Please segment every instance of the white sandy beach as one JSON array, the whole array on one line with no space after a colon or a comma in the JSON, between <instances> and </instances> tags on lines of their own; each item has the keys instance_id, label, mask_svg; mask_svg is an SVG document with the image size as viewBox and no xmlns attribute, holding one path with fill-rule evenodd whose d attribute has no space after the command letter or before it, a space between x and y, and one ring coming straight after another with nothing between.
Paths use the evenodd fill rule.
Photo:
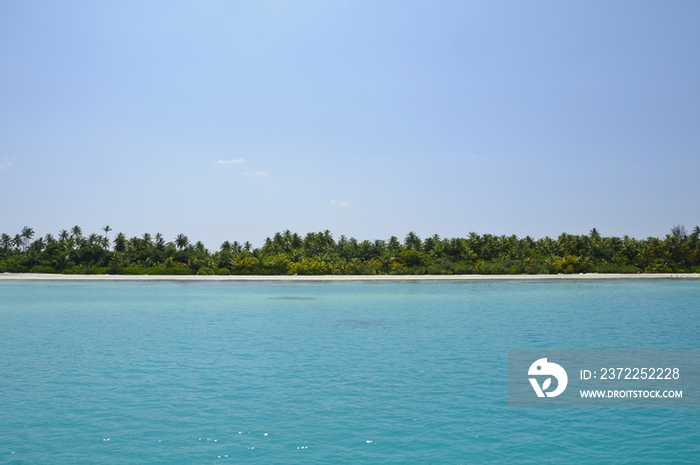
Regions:
<instances>
[{"instance_id":1,"label":"white sandy beach","mask_svg":"<svg viewBox=\"0 0 700 465\"><path fill-rule=\"evenodd\" d=\"M700 274L686 273L682 274L670 273L646 274L599 274L595 273L579 274L533 275L309 275L299 276L277 275L266 276L256 275L113 275L74 275L23 273L4 273L0 275L0 280L90 281L237 281L386 281L467 281L490 280L598 280L621 279L700 279Z\"/></svg>"}]
</instances>

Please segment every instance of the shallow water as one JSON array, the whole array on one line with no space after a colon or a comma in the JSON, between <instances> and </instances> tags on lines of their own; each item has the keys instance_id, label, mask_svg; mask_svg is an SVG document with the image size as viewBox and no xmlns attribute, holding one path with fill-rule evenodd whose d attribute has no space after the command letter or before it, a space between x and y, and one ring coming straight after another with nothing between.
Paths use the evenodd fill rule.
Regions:
<instances>
[{"instance_id":1,"label":"shallow water","mask_svg":"<svg viewBox=\"0 0 700 465\"><path fill-rule=\"evenodd\" d=\"M507 358L509 349L700 349L700 282L675 280L609 281L528 281L356 283L190 282L0 282L0 463L539 463L700 463L700 409L672 409L526 409L507 406Z\"/></svg>"}]
</instances>

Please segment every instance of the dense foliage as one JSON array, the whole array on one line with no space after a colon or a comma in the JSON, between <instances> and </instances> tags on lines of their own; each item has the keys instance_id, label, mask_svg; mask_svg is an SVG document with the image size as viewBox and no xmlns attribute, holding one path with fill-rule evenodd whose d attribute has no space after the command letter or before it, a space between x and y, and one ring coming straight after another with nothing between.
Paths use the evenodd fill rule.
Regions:
<instances>
[{"instance_id":1,"label":"dense foliage","mask_svg":"<svg viewBox=\"0 0 700 465\"><path fill-rule=\"evenodd\" d=\"M27 227L13 237L6 234L0 235L0 272L64 273L69 274L254 274L258 275L307 274L488 274L613 273L700 272L700 228L696 226L689 235L683 226L676 226L662 239L652 237L642 240L626 237L603 237L594 229L587 235L561 234L557 239L485 235L470 233L468 237L444 239L436 235L422 240L411 231L402 241L393 236L387 240L361 241L343 236L335 241L329 231L300 235L286 231L267 238L262 248L253 248L250 243L224 242L219 251L212 253L200 242L192 243L182 233L170 242L166 242L161 234L128 238L121 232L111 241L108 237L110 226L103 227L104 234L84 236L80 227L76 226L69 231L62 230L56 238L50 234L33 240L35 231Z\"/></svg>"}]
</instances>

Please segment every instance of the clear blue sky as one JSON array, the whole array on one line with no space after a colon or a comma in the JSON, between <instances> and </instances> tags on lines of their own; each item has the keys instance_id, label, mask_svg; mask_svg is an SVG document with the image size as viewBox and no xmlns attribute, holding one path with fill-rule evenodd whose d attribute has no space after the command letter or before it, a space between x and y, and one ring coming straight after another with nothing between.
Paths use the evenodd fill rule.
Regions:
<instances>
[{"instance_id":1,"label":"clear blue sky","mask_svg":"<svg viewBox=\"0 0 700 465\"><path fill-rule=\"evenodd\" d=\"M259 247L265 237L286 229L301 233L323 230L363 239L383 239L413 231L419 235L464 236L471 232L554 238L561 233L585 234L595 226L603 235L664 236L674 224L700 225L700 2L524 2L336 1L302 2L264 1L126 2L0 1L0 231L15 235L25 224L41 235L80 225L87 234L107 225L130 236L162 232L168 241L181 232L215 250L223 240L249 241Z\"/></svg>"}]
</instances>

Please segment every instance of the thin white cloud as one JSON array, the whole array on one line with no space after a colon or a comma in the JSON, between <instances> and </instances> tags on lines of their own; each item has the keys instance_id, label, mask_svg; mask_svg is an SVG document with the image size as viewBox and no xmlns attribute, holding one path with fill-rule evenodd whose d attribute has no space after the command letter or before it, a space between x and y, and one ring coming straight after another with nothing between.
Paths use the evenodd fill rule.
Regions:
<instances>
[{"instance_id":1,"label":"thin white cloud","mask_svg":"<svg viewBox=\"0 0 700 465\"><path fill-rule=\"evenodd\" d=\"M226 160L221 159L215 162L217 164L239 164L244 163L244 159L242 158L238 159Z\"/></svg>"},{"instance_id":2,"label":"thin white cloud","mask_svg":"<svg viewBox=\"0 0 700 465\"><path fill-rule=\"evenodd\" d=\"M268 173L267 175L266 173L261 171L256 171L258 172L243 172L242 174L243 176L254 177L268 177Z\"/></svg>"},{"instance_id":3,"label":"thin white cloud","mask_svg":"<svg viewBox=\"0 0 700 465\"><path fill-rule=\"evenodd\" d=\"M11 156L13 157L7 156L3 156L3 160L4 160L0 165L0 170L8 169L12 167L14 165L12 161L10 160L15 160L18 158L15 156Z\"/></svg>"},{"instance_id":4,"label":"thin white cloud","mask_svg":"<svg viewBox=\"0 0 700 465\"><path fill-rule=\"evenodd\" d=\"M329 202L333 205L344 207L349 207L350 205L350 203L346 201L340 202L333 200L332 200Z\"/></svg>"}]
</instances>

